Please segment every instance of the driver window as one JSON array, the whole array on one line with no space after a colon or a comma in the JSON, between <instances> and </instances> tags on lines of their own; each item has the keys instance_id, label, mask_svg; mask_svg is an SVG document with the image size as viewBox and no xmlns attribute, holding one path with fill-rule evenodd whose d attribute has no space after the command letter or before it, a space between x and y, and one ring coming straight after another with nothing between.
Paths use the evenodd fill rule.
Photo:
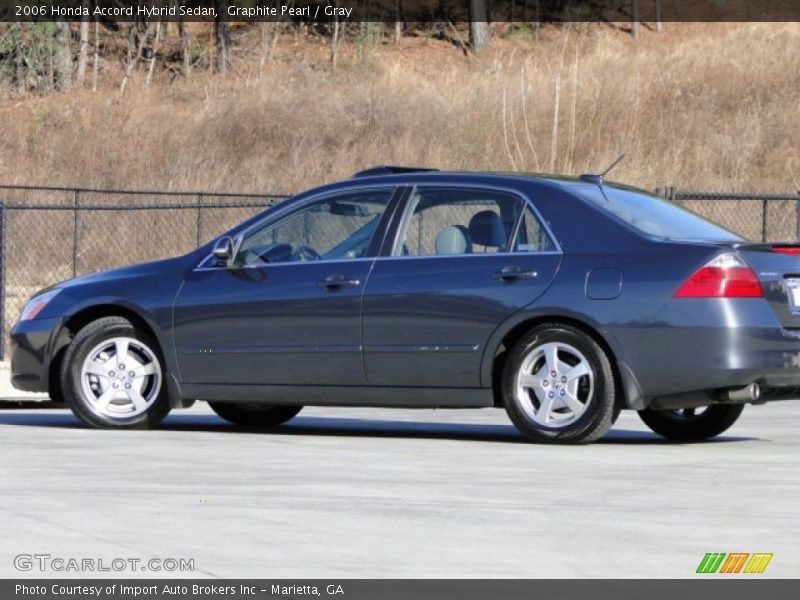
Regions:
<instances>
[{"instance_id":1,"label":"driver window","mask_svg":"<svg viewBox=\"0 0 800 600\"><path fill-rule=\"evenodd\" d=\"M359 258L365 255L381 217L395 189L380 189L332 196L306 205L294 212L251 232L245 236L235 260L236 266L246 266L279 263L325 260L341 260Z\"/></svg>"}]
</instances>

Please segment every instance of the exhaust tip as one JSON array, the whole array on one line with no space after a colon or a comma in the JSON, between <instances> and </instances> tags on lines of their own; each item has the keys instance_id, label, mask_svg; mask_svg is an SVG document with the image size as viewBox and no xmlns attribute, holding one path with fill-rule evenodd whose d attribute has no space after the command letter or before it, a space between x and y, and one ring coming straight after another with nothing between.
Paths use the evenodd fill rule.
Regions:
<instances>
[{"instance_id":1,"label":"exhaust tip","mask_svg":"<svg viewBox=\"0 0 800 600\"><path fill-rule=\"evenodd\" d=\"M729 401L736 402L752 402L758 400L761 394L761 387L757 382L753 382L745 386L737 388L731 388L726 391L726 396Z\"/></svg>"}]
</instances>

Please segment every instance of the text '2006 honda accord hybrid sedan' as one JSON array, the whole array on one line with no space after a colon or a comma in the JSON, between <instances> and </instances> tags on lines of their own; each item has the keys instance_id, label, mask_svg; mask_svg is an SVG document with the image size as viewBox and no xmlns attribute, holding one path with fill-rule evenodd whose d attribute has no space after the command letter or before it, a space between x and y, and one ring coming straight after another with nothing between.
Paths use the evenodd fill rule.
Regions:
<instances>
[{"instance_id":1,"label":"text '2006 honda accord hybrid sedan'","mask_svg":"<svg viewBox=\"0 0 800 600\"><path fill-rule=\"evenodd\" d=\"M504 407L516 427L532 441L582 443L595 441L607 432L622 409L635 409L651 430L672 439L703 439L722 433L737 420L745 404L794 398L800 390L800 245L753 243L647 192L603 181L599 175L570 178L487 173L451 173L400 167L375 167L344 181L305 192L269 209L185 256L83 276L41 291L27 303L13 331L13 384L21 390L49 392L53 398L66 400L80 419L94 427L137 428L156 426L171 409L206 400L221 417L241 426L276 427L295 416L303 405L466 408Z\"/></svg>"}]
</instances>

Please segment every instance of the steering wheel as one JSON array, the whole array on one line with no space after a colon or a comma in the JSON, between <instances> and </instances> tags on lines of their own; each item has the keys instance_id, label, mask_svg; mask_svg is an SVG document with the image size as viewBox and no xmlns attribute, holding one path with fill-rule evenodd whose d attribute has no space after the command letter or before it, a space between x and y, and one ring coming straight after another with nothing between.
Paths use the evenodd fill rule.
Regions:
<instances>
[{"instance_id":1,"label":"steering wheel","mask_svg":"<svg viewBox=\"0 0 800 600\"><path fill-rule=\"evenodd\" d=\"M309 246L305 245L301 245L294 250L292 254L293 259L297 261L305 261L320 260L320 256L318 252Z\"/></svg>"}]
</instances>

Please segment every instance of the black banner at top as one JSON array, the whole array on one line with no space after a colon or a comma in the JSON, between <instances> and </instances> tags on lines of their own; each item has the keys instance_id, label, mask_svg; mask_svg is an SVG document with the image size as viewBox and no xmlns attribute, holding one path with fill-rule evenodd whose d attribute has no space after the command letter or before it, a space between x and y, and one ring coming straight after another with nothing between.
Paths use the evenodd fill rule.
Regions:
<instances>
[{"instance_id":1,"label":"black banner at top","mask_svg":"<svg viewBox=\"0 0 800 600\"><path fill-rule=\"evenodd\" d=\"M95 20L103 22L126 21L205 21L226 20L232 22L264 21L325 22L335 20L351 22L415 22L438 21L463 22L470 19L470 0L0 0L0 21L66 21ZM715 21L800 21L800 0L476 0L486 6L487 20L494 22L519 22L640 21L644 22Z\"/></svg>"}]
</instances>

